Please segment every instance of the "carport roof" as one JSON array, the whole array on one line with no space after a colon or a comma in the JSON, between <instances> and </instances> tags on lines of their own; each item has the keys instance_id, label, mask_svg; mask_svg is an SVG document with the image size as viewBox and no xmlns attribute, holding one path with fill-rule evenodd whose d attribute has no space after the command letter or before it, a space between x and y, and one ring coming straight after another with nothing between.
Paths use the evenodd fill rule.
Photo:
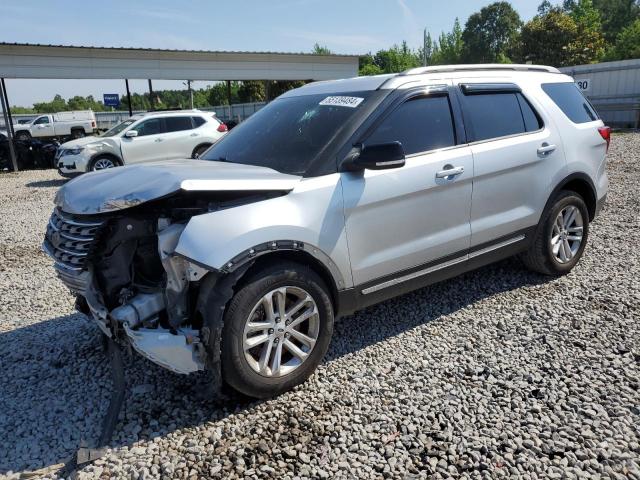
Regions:
<instances>
[{"instance_id":1,"label":"carport roof","mask_svg":"<svg viewBox=\"0 0 640 480\"><path fill-rule=\"evenodd\" d=\"M9 78L107 79L126 78L181 80L326 80L358 76L358 55L319 55L308 53L183 50L126 47L105 47L33 44L0 42L0 77Z\"/></svg>"}]
</instances>

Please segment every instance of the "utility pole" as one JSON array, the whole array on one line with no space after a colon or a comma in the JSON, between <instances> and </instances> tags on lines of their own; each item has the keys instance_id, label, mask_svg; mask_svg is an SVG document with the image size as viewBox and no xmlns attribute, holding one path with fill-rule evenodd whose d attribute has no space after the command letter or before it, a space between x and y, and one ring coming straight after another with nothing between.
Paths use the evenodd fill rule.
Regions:
<instances>
[{"instance_id":1,"label":"utility pole","mask_svg":"<svg viewBox=\"0 0 640 480\"><path fill-rule=\"evenodd\" d=\"M129 112L129 116L132 116L132 108L131 97L130 92L128 79L125 79L125 83L127 96L128 106Z\"/></svg>"},{"instance_id":2,"label":"utility pole","mask_svg":"<svg viewBox=\"0 0 640 480\"><path fill-rule=\"evenodd\" d=\"M8 100L6 96L6 90L4 82L4 77L0 81L0 107L2 107L4 120L6 126L8 139L9 150L12 163L15 172L18 172L18 167L16 154L13 141L14 139L13 131L13 127L10 122L10 112L8 104Z\"/></svg>"},{"instance_id":3,"label":"utility pole","mask_svg":"<svg viewBox=\"0 0 640 480\"><path fill-rule=\"evenodd\" d=\"M425 27L423 34L423 66L427 67L427 31Z\"/></svg>"},{"instance_id":4,"label":"utility pole","mask_svg":"<svg viewBox=\"0 0 640 480\"><path fill-rule=\"evenodd\" d=\"M193 97L193 92L191 86L191 80L187 80L187 84L189 93L190 101L190 108L192 109L194 108Z\"/></svg>"},{"instance_id":5,"label":"utility pole","mask_svg":"<svg viewBox=\"0 0 640 480\"><path fill-rule=\"evenodd\" d=\"M154 94L152 84L152 80L150 79L148 79L148 85L149 89L150 99L151 110L155 110L154 99Z\"/></svg>"}]
</instances>

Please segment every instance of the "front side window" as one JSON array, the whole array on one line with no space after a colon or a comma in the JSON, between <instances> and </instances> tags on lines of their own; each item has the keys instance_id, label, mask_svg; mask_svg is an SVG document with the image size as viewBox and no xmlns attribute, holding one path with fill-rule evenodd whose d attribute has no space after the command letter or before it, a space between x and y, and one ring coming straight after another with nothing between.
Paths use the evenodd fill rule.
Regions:
<instances>
[{"instance_id":1,"label":"front side window","mask_svg":"<svg viewBox=\"0 0 640 480\"><path fill-rule=\"evenodd\" d=\"M45 116L37 119L34 123L35 124L49 124L49 118Z\"/></svg>"},{"instance_id":2,"label":"front side window","mask_svg":"<svg viewBox=\"0 0 640 480\"><path fill-rule=\"evenodd\" d=\"M403 103L390 114L379 124L371 135L365 140L365 144L371 145L399 141L402 145L406 155L443 148L455 145L455 134L448 96L440 96L415 97Z\"/></svg>"},{"instance_id":3,"label":"front side window","mask_svg":"<svg viewBox=\"0 0 640 480\"><path fill-rule=\"evenodd\" d=\"M120 133L131 125L137 120L134 119L129 119L113 127L109 130L101 135L103 137L111 137L116 135Z\"/></svg>"},{"instance_id":4,"label":"front side window","mask_svg":"<svg viewBox=\"0 0 640 480\"><path fill-rule=\"evenodd\" d=\"M520 93L511 92L495 93L469 94L464 96L464 105L465 121L469 123L473 134L472 141L480 141L539 130L542 126L542 122L529 103Z\"/></svg>"},{"instance_id":5,"label":"front side window","mask_svg":"<svg viewBox=\"0 0 640 480\"><path fill-rule=\"evenodd\" d=\"M600 119L589 101L585 98L575 84L571 82L564 82L562 83L550 83L542 84L542 89L572 122L577 123L586 123Z\"/></svg>"},{"instance_id":6,"label":"front side window","mask_svg":"<svg viewBox=\"0 0 640 480\"><path fill-rule=\"evenodd\" d=\"M166 132L172 132L188 130L192 129L193 127L190 117L165 117L165 122Z\"/></svg>"},{"instance_id":7,"label":"front side window","mask_svg":"<svg viewBox=\"0 0 640 480\"><path fill-rule=\"evenodd\" d=\"M142 122L134 128L138 132L138 136L144 136L153 135L157 134L164 133L164 126L163 128L164 119L154 118Z\"/></svg>"},{"instance_id":8,"label":"front side window","mask_svg":"<svg viewBox=\"0 0 640 480\"><path fill-rule=\"evenodd\" d=\"M298 175L304 174L325 149L338 135L349 121L359 116L373 92L350 92L346 93L304 95L280 98L273 101L241 123L208 150L202 159L268 167L281 172Z\"/></svg>"}]
</instances>

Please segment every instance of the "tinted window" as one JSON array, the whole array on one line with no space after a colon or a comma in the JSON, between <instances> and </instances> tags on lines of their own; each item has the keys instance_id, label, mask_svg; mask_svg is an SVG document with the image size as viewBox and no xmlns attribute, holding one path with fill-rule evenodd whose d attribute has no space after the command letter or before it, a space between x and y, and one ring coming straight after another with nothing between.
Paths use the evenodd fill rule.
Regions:
<instances>
[{"instance_id":1,"label":"tinted window","mask_svg":"<svg viewBox=\"0 0 640 480\"><path fill-rule=\"evenodd\" d=\"M164 133L163 124L163 119L157 118L144 121L135 127L134 129L138 131L138 136L145 136L157 134Z\"/></svg>"},{"instance_id":2,"label":"tinted window","mask_svg":"<svg viewBox=\"0 0 640 480\"><path fill-rule=\"evenodd\" d=\"M233 129L203 155L203 159L269 167L283 173L304 174L315 160L336 137L353 117L359 115L374 92L351 92L347 94L316 94L280 98L271 102ZM336 171L335 159L331 159L332 166Z\"/></svg>"},{"instance_id":3,"label":"tinted window","mask_svg":"<svg viewBox=\"0 0 640 480\"><path fill-rule=\"evenodd\" d=\"M593 121L599 118L597 114L591 105L584 97L575 84L571 82L563 83L551 83L543 84L542 88L545 92L555 103L572 122L577 123L584 123Z\"/></svg>"},{"instance_id":4,"label":"tinted window","mask_svg":"<svg viewBox=\"0 0 640 480\"><path fill-rule=\"evenodd\" d=\"M47 117L40 117L42 118L38 118L34 123L35 124L49 124L49 118Z\"/></svg>"},{"instance_id":5,"label":"tinted window","mask_svg":"<svg viewBox=\"0 0 640 480\"><path fill-rule=\"evenodd\" d=\"M516 94L512 93L498 93L496 94L473 94L464 96L465 118L470 123L473 131L473 141L478 141L526 132L520 106Z\"/></svg>"},{"instance_id":6,"label":"tinted window","mask_svg":"<svg viewBox=\"0 0 640 480\"><path fill-rule=\"evenodd\" d=\"M455 145L455 138L451 112L447 96L417 97L404 103L384 119L371 135L366 139L365 144L378 144L399 141L403 146L406 155Z\"/></svg>"},{"instance_id":7,"label":"tinted window","mask_svg":"<svg viewBox=\"0 0 640 480\"><path fill-rule=\"evenodd\" d=\"M521 110L523 117L525 126L525 130L528 132L535 131L541 129L543 125L542 122L529 103L521 94L516 94Z\"/></svg>"},{"instance_id":8,"label":"tinted window","mask_svg":"<svg viewBox=\"0 0 640 480\"><path fill-rule=\"evenodd\" d=\"M173 132L180 131L189 130L193 128L191 121L191 117L165 117L165 127L167 132Z\"/></svg>"},{"instance_id":9,"label":"tinted window","mask_svg":"<svg viewBox=\"0 0 640 480\"><path fill-rule=\"evenodd\" d=\"M203 125L203 124L207 122L202 117L194 116L192 119L195 126L195 128L197 128Z\"/></svg>"}]
</instances>

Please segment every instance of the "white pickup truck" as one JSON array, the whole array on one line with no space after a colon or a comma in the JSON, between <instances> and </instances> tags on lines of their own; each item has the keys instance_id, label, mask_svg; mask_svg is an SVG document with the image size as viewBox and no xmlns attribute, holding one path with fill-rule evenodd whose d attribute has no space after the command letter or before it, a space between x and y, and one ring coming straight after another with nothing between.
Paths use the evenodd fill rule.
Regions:
<instances>
[{"instance_id":1,"label":"white pickup truck","mask_svg":"<svg viewBox=\"0 0 640 480\"><path fill-rule=\"evenodd\" d=\"M86 110L82 111L74 111L40 115L30 122L25 124L15 124L14 128L16 139L21 140L27 140L31 138L60 138L64 137L79 138L83 137L89 134L93 134L96 128L96 118L93 110Z\"/></svg>"}]
</instances>

